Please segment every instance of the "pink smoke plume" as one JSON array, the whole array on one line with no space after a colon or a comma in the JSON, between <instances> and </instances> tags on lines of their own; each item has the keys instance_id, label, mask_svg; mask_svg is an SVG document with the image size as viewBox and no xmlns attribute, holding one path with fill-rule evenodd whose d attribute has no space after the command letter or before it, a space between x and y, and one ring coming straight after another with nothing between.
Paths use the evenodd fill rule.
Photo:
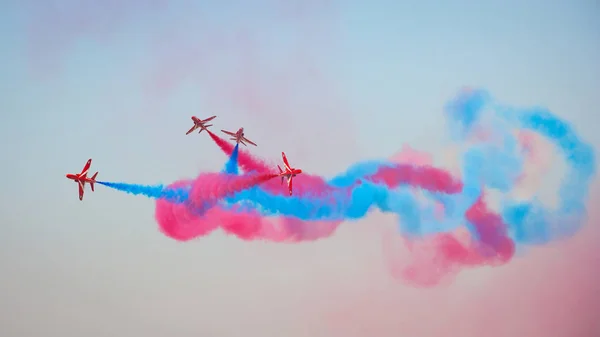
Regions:
<instances>
[{"instance_id":1,"label":"pink smoke plume","mask_svg":"<svg viewBox=\"0 0 600 337\"><path fill-rule=\"evenodd\" d=\"M277 242L288 242L311 241L332 236L342 221L303 221L296 218L283 216L266 218L252 210L233 209L227 212L216 205L216 201L235 190L230 183L225 184L224 179L232 179L236 187L255 184L252 178L234 177L225 178L218 174L207 175L203 174L194 182L181 182L169 187L179 187L185 184L192 185L190 193L190 204L173 204L164 200L156 200L156 218L164 234L174 239L184 241L208 234L213 230L219 227L226 232L245 240L253 240L262 239ZM390 167L384 167L374 174L364 179L392 187L404 184L424 188L428 190L455 193L461 191L462 185L447 173L429 166L414 166L406 164L400 164ZM320 202L330 203L339 207L345 207L345 198L349 197L351 188L362 182L358 181L349 188L336 188L328 185L322 177L303 173L295 178L296 184L294 190L296 195L314 198L321 198ZM274 195L285 195L288 189L276 180L268 180L276 175L271 173L263 161L245 152L240 152L238 157L240 165L247 170L263 173L266 180L261 182L261 188ZM223 139L209 132L212 138L229 157L235 147ZM191 214L190 209L201 210Z\"/></svg>"},{"instance_id":2,"label":"pink smoke plume","mask_svg":"<svg viewBox=\"0 0 600 337\"><path fill-rule=\"evenodd\" d=\"M500 217L488 210L482 197L467 212L466 217L475 227L479 238L475 239L463 228L454 233L439 234L431 238L419 240L405 238L398 234L386 232L383 242L384 253L393 276L398 279L420 286L434 286L452 278L460 269L480 265L500 265L509 261L515 252L514 242L509 238L505 225ZM529 181L530 188L535 188L539 182L539 177L547 168L547 164L550 160L551 149L549 144L544 143L542 138L531 132L521 131L518 138L525 155L526 171L520 178L520 183L524 184L525 179ZM432 161L430 155L405 146L399 153L392 157L393 161L418 165L429 165ZM480 131L477 140L490 139L489 133ZM437 204L438 215L443 213L443 206ZM407 259L406 250L412 253Z\"/></svg>"},{"instance_id":3,"label":"pink smoke plume","mask_svg":"<svg viewBox=\"0 0 600 337\"><path fill-rule=\"evenodd\" d=\"M290 242L311 241L327 237L332 234L341 222L337 221L313 221L307 223L299 219L286 217L266 218L252 210L224 210L217 206L211 207L201 215L193 213L188 205L171 203L163 199L158 199L156 203L155 216L161 230L164 234L179 241L186 241L209 234L215 229L220 228L227 233L234 235L243 240L255 240L262 239L275 242Z\"/></svg>"},{"instance_id":4,"label":"pink smoke plume","mask_svg":"<svg viewBox=\"0 0 600 337\"><path fill-rule=\"evenodd\" d=\"M462 269L485 265L496 266L507 263L514 255L515 247L500 216L490 211L485 203L485 195L481 197L466 213L466 218L473 227L471 234L463 228L453 233L443 233L424 238L405 237L401 234L386 233L383 244L384 251L391 273L395 278L420 286L435 286L452 278ZM333 235L341 221L308 222L289 217L263 218L256 211L248 210L237 212L226 212L215 205L217 201L235 189L223 181L223 175L201 175L193 185L190 199L194 205L193 209L202 209L203 204L207 206L205 214L195 214L214 225L205 225L186 210L181 210L182 205L174 205L161 201L157 201L157 219L166 234L178 240L188 240L208 233L219 226L226 232L246 240L263 239L278 242L294 242L319 239ZM398 164L380 168L376 173L363 179L392 187L406 185L427 190L448 193L459 193L462 189L462 183L447 172L431 166L431 156L406 146L390 160ZM323 178L304 173L296 178L297 195L315 197L336 195L335 192L346 192L337 195L337 200L325 198L320 201L337 203L344 207L345 197L349 197L350 189L362 183L360 179L348 188L336 188L327 184ZM276 176L263 161L246 152L240 152L238 158L240 166L246 170L263 173L261 187L270 194L285 195L285 187L270 178ZM209 131L210 136L228 157L232 154L234 146ZM235 186L250 186L255 184L253 178L229 177ZM191 224L199 226L199 230L190 230ZM406 259L406 251L410 252L410 258ZM536 151L530 145L527 151ZM443 214L443 207L437 210ZM180 235L187 230L188 235Z\"/></svg>"},{"instance_id":5,"label":"pink smoke plume","mask_svg":"<svg viewBox=\"0 0 600 337\"><path fill-rule=\"evenodd\" d=\"M241 190L260 183L266 186L269 180L277 175L267 173L251 178L237 178L229 177L230 182L223 181L223 176L217 174L209 175L203 174L194 182L185 181L175 183L169 186L173 188L191 185L190 199L194 205L184 204L175 204L162 199L157 200L155 216L163 233L176 240L185 241L208 234L218 227L222 228L225 232L246 240L264 239L276 242L294 242L324 238L332 234L342 221L312 221L308 223L292 217L264 218L255 211L249 210L240 211L235 209L226 211L214 205L216 201L237 190ZM300 194L321 189L325 184L322 178L307 175L303 175L296 178L300 182L296 190ZM240 151L239 156L240 164L250 171L266 172L267 168L260 160ZM215 142L221 146L224 151L232 151L234 146L210 132ZM272 183L267 187L271 193L284 195L287 191L276 183ZM202 214L192 213L191 209L202 209L204 202L207 210Z\"/></svg>"},{"instance_id":6,"label":"pink smoke plume","mask_svg":"<svg viewBox=\"0 0 600 337\"><path fill-rule=\"evenodd\" d=\"M467 219L474 224L479 238L474 238L464 229L460 229L452 233L443 233L420 239L404 237L396 232L388 232L383 235L383 251L393 277L400 281L407 282L416 286L432 287L448 281L462 269L484 265L495 266L507 263L513 256L515 251L514 244L508 235L506 227L501 218L486 209L483 199L482 197L467 213ZM412 253L407 256L406 251Z\"/></svg>"},{"instance_id":7,"label":"pink smoke plume","mask_svg":"<svg viewBox=\"0 0 600 337\"><path fill-rule=\"evenodd\" d=\"M500 217L488 210L482 197L466 212L466 218L473 224L478 235L477 239L473 238L465 229L458 230L454 233L444 233L422 239L405 237L395 231L385 233L383 239L383 251L393 278L419 286L432 287L451 279L460 270L466 267L485 265L498 265L508 262L514 253L514 244L508 236L505 225ZM430 155L405 145L400 152L393 156L391 160L402 163L411 163L426 168L433 161ZM449 173L443 172L447 174L442 178L438 176L438 181L456 181ZM447 191L456 194L462 187L457 181L452 190ZM436 204L437 215L442 216L444 210L442 204ZM426 185L431 181L425 181L421 184L415 185L430 190L431 186ZM424 177L434 177L431 172ZM412 253L407 257L406 251ZM450 182L444 185L452 186Z\"/></svg>"}]
</instances>

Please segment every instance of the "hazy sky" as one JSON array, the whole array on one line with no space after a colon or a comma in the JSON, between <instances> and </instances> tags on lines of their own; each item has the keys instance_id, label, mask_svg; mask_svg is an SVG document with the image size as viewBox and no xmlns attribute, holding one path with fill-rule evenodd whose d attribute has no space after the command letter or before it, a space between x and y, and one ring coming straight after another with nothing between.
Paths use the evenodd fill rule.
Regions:
<instances>
[{"instance_id":1,"label":"hazy sky","mask_svg":"<svg viewBox=\"0 0 600 337\"><path fill-rule=\"evenodd\" d=\"M329 177L361 159L390 157L405 144L430 152L443 165L445 130L442 107L462 86L485 87L501 102L517 106L542 105L574 124L581 137L599 147L600 37L600 4L596 1L401 1L137 1L0 1L0 112L0 148L3 156L0 251L0 334L7 337L134 336L290 336L464 337L499 336L587 337L600 326L592 313L600 311L600 288L598 278L600 215L594 210L583 233L567 242L533 250L503 267L465 272L447 288L420 290L392 280L381 253L381 228L394 219L378 214L356 223L345 223L333 238L299 245L246 242L219 233L183 244L161 235L154 220L154 202L98 186L93 194L88 188L83 202L78 201L76 185L63 175L80 171L87 158L93 158L92 172L99 171L98 180L153 184L193 177L200 171L219 171L226 159L205 134L185 136L192 114L201 118L216 114L215 129L245 127L247 136L260 145L254 153L276 161L283 149L297 167ZM592 195L600 201L600 190L595 184Z\"/></svg>"}]
</instances>

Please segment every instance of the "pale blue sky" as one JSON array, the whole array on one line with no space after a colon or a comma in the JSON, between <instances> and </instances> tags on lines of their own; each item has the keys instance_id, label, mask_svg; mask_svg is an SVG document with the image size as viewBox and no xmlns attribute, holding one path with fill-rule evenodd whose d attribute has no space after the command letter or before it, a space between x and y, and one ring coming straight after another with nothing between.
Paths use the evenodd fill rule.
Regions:
<instances>
[{"instance_id":1,"label":"pale blue sky","mask_svg":"<svg viewBox=\"0 0 600 337\"><path fill-rule=\"evenodd\" d=\"M202 118L216 114L215 129L246 127L248 137L259 144L258 154L274 161L283 149L294 165L317 174L333 175L357 160L390 156L404 144L439 154L444 142L443 104L464 85L485 87L501 102L513 105L543 105L574 123L581 136L596 146L600 145L598 106L600 102L600 6L597 1L465 1L348 1L308 8L303 16L286 16L283 5L268 7L269 1L237 1L215 2L171 1L167 10L132 3L124 9L115 4L109 11L74 9L68 0L62 19L46 14L46 22L32 15L41 1L3 1L0 5L0 112L0 148L3 155L0 251L1 275L0 334L6 336L103 336L164 336L214 332L216 336L239 336L236 329L219 325L228 311L242 317L239 331L255 331L257 336L293 335L302 322L288 318L277 308L292 307L304 300L303 290L320 286L321 278L309 275L337 268L336 278L361 278L361 265L354 260L370 253L371 245L351 236L300 246L247 243L220 234L185 244L176 243L158 232L153 218L154 202L97 186L95 194L88 189L83 202L78 201L76 185L64 178L64 174L79 172L88 158L93 158L92 169L100 180L155 184L193 176L202 170L219 170L226 160L205 134L185 136L192 114ZM156 80L179 72L187 77L163 99L148 92ZM264 100L255 109L246 101L233 101L241 82L248 83L253 97ZM150 305L183 312L163 321L154 318L158 311L143 312ZM254 299L265 289L278 289L263 309L247 309L262 304ZM114 319L123 333L111 334L103 330L106 321ZM265 314L283 323L276 328L260 325ZM337 336L316 326L313 336ZM204 318L194 320L190 309ZM288 282L298 291L289 294ZM254 41L251 48L243 45L244 41ZM72 23L86 17L87 23Z\"/></svg>"}]
</instances>

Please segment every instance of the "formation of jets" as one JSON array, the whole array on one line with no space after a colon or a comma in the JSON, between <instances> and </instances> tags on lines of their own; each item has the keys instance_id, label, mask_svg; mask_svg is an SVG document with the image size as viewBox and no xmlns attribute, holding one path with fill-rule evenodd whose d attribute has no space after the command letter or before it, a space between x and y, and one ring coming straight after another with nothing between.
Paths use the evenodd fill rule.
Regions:
<instances>
[{"instance_id":1,"label":"formation of jets","mask_svg":"<svg viewBox=\"0 0 600 337\"><path fill-rule=\"evenodd\" d=\"M82 201L84 194L85 184L88 183L93 193L94 190L94 184L96 181L97 172L92 176L88 178L87 175L93 159L89 159L82 170L79 174L66 174L67 178L77 183L79 188L79 200ZM279 172L278 176L281 177L281 183L282 185L286 177L290 197L292 194L293 178L302 173L301 169L294 168L290 166L287 158L284 152L282 152L282 157L285 170L284 170L278 165ZM212 126L212 124L205 124L217 117L216 116L212 116L203 120L193 115L191 118L194 124L186 133L187 135L200 128L199 134L204 130L208 131L208 127ZM231 137L230 140L234 140L238 145L240 143L247 147L246 143L256 146L258 145L245 137L244 128L240 127L236 133L224 130L221 131Z\"/></svg>"}]
</instances>

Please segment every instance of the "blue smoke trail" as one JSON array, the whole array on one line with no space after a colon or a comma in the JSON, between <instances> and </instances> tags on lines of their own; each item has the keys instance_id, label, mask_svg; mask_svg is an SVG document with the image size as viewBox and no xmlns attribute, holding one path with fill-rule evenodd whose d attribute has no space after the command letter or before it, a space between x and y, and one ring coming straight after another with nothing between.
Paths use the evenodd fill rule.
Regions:
<instances>
[{"instance_id":1,"label":"blue smoke trail","mask_svg":"<svg viewBox=\"0 0 600 337\"><path fill-rule=\"evenodd\" d=\"M415 236L451 231L466 223L465 212L478 200L482 192L482 184L488 176L495 172L500 172L509 176L522 167L515 160L509 161L512 165L492 166L496 163L506 159L506 153L483 148L469 151L464 157L463 173L464 187L462 193L455 195L439 193L428 193L436 196L437 200L444 202L446 209L446 219L441 221L435 217L434 209L431 204L422 205L416 198L411 186L401 186L395 189L390 189L382 185L363 180L360 185L349 188L332 189L336 191L324 196L296 196L274 195L258 187L240 192L226 202L233 203L244 201L252 201L265 216L291 216L310 221L320 220L339 221L363 218L374 206L383 212L389 212L397 215L403 233ZM336 185L349 185L349 183L374 173L372 163L356 164L350 174L337 177L333 179ZM507 187L506 181L496 179L491 181L496 185ZM383 166L392 166L390 162ZM361 168L366 170L359 172Z\"/></svg>"},{"instance_id":2,"label":"blue smoke trail","mask_svg":"<svg viewBox=\"0 0 600 337\"><path fill-rule=\"evenodd\" d=\"M373 207L399 215L400 229L404 234L419 235L451 231L464 224L477 237L478 233L474 226L465 218L465 214L482 195L485 188L495 189L505 193L511 190L516 179L522 173L524 160L512 131L516 128L528 128L550 138L564 151L573 171L565 181L561 190L562 205L558 214L554 214L533 203L510 204L506 201L502 214L514 240L520 243L546 242L557 237L549 235L548 231L554 226L549 221L550 214L557 219L566 219L582 215L589 182L596 170L592 147L582 142L567 124L546 111L518 110L514 109L509 113L501 107L493 104L491 96L484 91L475 91L466 96L459 97L446 107L447 114L450 120L451 134L455 139L464 141L477 131L477 127L486 126L493 132L491 141L471 147L462 157L462 171L463 189L461 193L451 195L435 192L424 192L433 199L442 202L445 207L445 218L441 221L435 217L431 205L421 206L412 193L403 186L392 191L380 185L365 183L352 189L349 196L342 193L316 197L307 196L293 197L273 195L259 188L243 191L227 202L250 201L257 205L265 216L287 215L306 220L346 220L362 218ZM366 162L355 165L345 173L328 181L330 186L339 188L350 187L358 180L375 172L386 163ZM577 228L572 226L559 233L566 234L574 232ZM493 114L491 119L484 121L486 112Z\"/></svg>"},{"instance_id":3,"label":"blue smoke trail","mask_svg":"<svg viewBox=\"0 0 600 337\"><path fill-rule=\"evenodd\" d=\"M183 203L187 201L189 197L189 193L191 186L184 188L172 188L162 185L145 185L121 183L103 182L99 181L96 183L118 190L135 195L143 195L150 198L157 199L164 199L174 203ZM228 174L238 174L238 167L237 163L239 150L238 148L239 144L237 143L222 172Z\"/></svg>"},{"instance_id":4,"label":"blue smoke trail","mask_svg":"<svg viewBox=\"0 0 600 337\"><path fill-rule=\"evenodd\" d=\"M502 215L514 240L523 244L544 243L576 231L580 223L565 222L562 228L554 229L562 221L575 219L580 220L585 214L585 203L591 178L595 173L595 160L592 147L580 139L568 124L542 109L518 109L502 107L494 103L487 91L479 90L460 96L446 106L451 136L458 141L465 142L481 128L492 131L491 139L481 144L473 145L462 155L462 172L463 190L457 194L421 191L433 201L441 202L444 206L445 217L441 220L435 217L432 203L424 203L416 198L412 186L401 186L391 189L383 185L370 182L367 178L382 168L395 165L385 161L374 161L358 163L327 182L332 191L326 195L285 196L272 194L258 186L240 192L219 202L225 208L242 205L247 209L251 204L264 216L290 216L309 221L316 220L349 220L362 218L373 208L398 215L400 229L404 234L419 235L451 231L460 226L465 226L477 237L477 229L464 217L466 213L482 195L486 188L509 192L518 176L522 173L524 160L513 132L515 128L530 129L550 139L562 150L570 167L570 173L561 186L561 205L557 211L551 212L535 202L515 203L504 199ZM142 194L152 198L163 198L177 202L185 202L189 196L189 188L169 189L161 185L149 186L99 182L104 185L134 194ZM237 145L221 172L238 175L237 159L238 151Z\"/></svg>"},{"instance_id":5,"label":"blue smoke trail","mask_svg":"<svg viewBox=\"0 0 600 337\"><path fill-rule=\"evenodd\" d=\"M482 89L461 97L450 104L449 113L455 122L454 127L455 134L464 135L471 131L478 120L482 118L486 106L493 107L496 116L513 127L532 130L547 138L561 150L569 167L566 178L561 185L559 194L560 200L558 209L554 211L546 209L538 201L516 203L509 200L505 200L502 214L505 221L509 225L513 239L517 242L524 244L543 244L556 239L574 234L580 227L585 217L585 202L588 195L590 182L596 171L596 165L594 153L592 146L580 140L576 133L568 123L555 116L547 110L538 108L528 109L519 109L493 104L489 94ZM502 176L499 172L496 177Z\"/></svg>"},{"instance_id":6,"label":"blue smoke trail","mask_svg":"<svg viewBox=\"0 0 600 337\"><path fill-rule=\"evenodd\" d=\"M566 177L562 183L559 192L559 208L554 211L546 209L536 201L531 202L507 204L503 214L512 226L517 240L529 244L543 244L556 239L573 235L581 226L586 215L585 202L588 195L590 182L596 171L596 164L594 151L591 146L581 140L567 123L552 115L549 111L541 109L530 109L521 113L518 120L521 127L535 131L551 140L562 152L569 167Z\"/></svg>"},{"instance_id":7,"label":"blue smoke trail","mask_svg":"<svg viewBox=\"0 0 600 337\"><path fill-rule=\"evenodd\" d=\"M328 185L340 188L349 187L355 184L357 181L362 179L367 176L371 176L381 169L387 167L391 168L397 165L383 160L378 161L370 161L360 162L355 164L350 167L343 173L333 178L328 181Z\"/></svg>"},{"instance_id":8,"label":"blue smoke trail","mask_svg":"<svg viewBox=\"0 0 600 337\"><path fill-rule=\"evenodd\" d=\"M97 183L111 188L135 195L143 195L150 198L157 199L164 199L174 203L183 203L187 201L189 197L190 186L183 188L173 188L162 185L145 185L121 183L105 182L98 181ZM237 163L239 150L237 143L234 149L222 172L228 174L238 174L238 167Z\"/></svg>"},{"instance_id":9,"label":"blue smoke trail","mask_svg":"<svg viewBox=\"0 0 600 337\"><path fill-rule=\"evenodd\" d=\"M477 91L472 93L467 97L461 95L446 105L445 109L451 136L456 140L462 142L467 141L469 137L477 132L477 127L487 127L487 130L494 130L489 141L471 147L463 156L462 171L461 177L464 185L462 193L456 196L445 196L435 195L435 199L443 203L445 210L445 218L440 225L443 228L456 228L463 223L475 238L479 238L479 233L475 226L465 218L465 214L482 195L486 187L504 192L508 192L513 186L515 180L522 173L524 160L518 150L518 142L512 134L509 125L498 120L482 120L482 114L492 108L489 103L490 96L486 93Z\"/></svg>"},{"instance_id":10,"label":"blue smoke trail","mask_svg":"<svg viewBox=\"0 0 600 337\"><path fill-rule=\"evenodd\" d=\"M227 174L232 174L236 175L239 173L238 170L238 159L239 147L239 143L237 143L234 148L231 155L226 163L224 168L221 172Z\"/></svg>"},{"instance_id":11,"label":"blue smoke trail","mask_svg":"<svg viewBox=\"0 0 600 337\"><path fill-rule=\"evenodd\" d=\"M474 147L463 156L462 178L464 187L459 195L425 192L429 196L445 205L446 218L441 221L436 218L432 205L424 205L417 201L412 190L404 186L391 190L383 186L365 182L349 191L350 195L345 194L343 189L323 197L308 196L292 197L271 194L259 188L241 192L227 202L237 202L243 200L249 200L259 206L262 214L268 216L284 215L297 217L303 220L346 220L363 218L371 208L376 207L381 211L395 213L399 218L401 230L404 234L419 235L451 231L465 224L476 234L472 225L465 218L465 213L481 196L485 185L507 191L512 187L512 183L522 170L522 158L518 157L516 140L507 129L496 131L503 139L501 146L488 144ZM373 174L382 167L394 165L386 162L366 162L356 164L345 173L329 180L330 187L350 187L358 180ZM469 113L471 121L475 121L477 109L483 107L483 99L475 103L470 102L456 108ZM462 125L466 131L470 131L470 125Z\"/></svg>"},{"instance_id":12,"label":"blue smoke trail","mask_svg":"<svg viewBox=\"0 0 600 337\"><path fill-rule=\"evenodd\" d=\"M157 199L165 199L174 203L182 203L188 200L189 196L189 187L185 188L169 188L163 185L142 185L136 184L118 183L97 181L96 183L134 195L143 195L150 198Z\"/></svg>"}]
</instances>

